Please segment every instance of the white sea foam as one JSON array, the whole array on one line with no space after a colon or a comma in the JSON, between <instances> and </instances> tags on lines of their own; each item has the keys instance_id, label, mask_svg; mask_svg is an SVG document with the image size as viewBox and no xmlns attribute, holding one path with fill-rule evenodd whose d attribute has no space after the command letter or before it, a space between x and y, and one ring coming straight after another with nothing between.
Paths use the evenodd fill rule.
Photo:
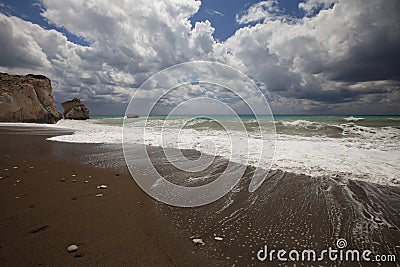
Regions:
<instances>
[{"instance_id":1,"label":"white sea foam","mask_svg":"<svg viewBox=\"0 0 400 267\"><path fill-rule=\"evenodd\" d=\"M96 123L96 120L60 120L55 126L66 129L70 129L74 130L74 135L67 135L52 137L47 140L66 142L79 143L106 143L110 144L115 143L122 143L122 126L101 124Z\"/></svg>"},{"instance_id":2,"label":"white sea foam","mask_svg":"<svg viewBox=\"0 0 400 267\"><path fill-rule=\"evenodd\" d=\"M281 123L286 126L306 127L313 126L320 126L320 124L319 123L306 120L300 119L301 120L287 121L277 121L277 123Z\"/></svg>"},{"instance_id":3,"label":"white sea foam","mask_svg":"<svg viewBox=\"0 0 400 267\"><path fill-rule=\"evenodd\" d=\"M364 118L360 118L351 116L347 118L344 119L349 122L354 122L362 120L364 120Z\"/></svg>"},{"instance_id":4,"label":"white sea foam","mask_svg":"<svg viewBox=\"0 0 400 267\"><path fill-rule=\"evenodd\" d=\"M399 144L382 142L373 143L369 143L364 140L355 138L341 139L333 138L297 137L280 135L278 138L274 167L297 173L303 173L313 176L326 175L347 177L351 179L359 179L382 184L398 184L400 181L398 175L400 172L400 161Z\"/></svg>"},{"instance_id":5,"label":"white sea foam","mask_svg":"<svg viewBox=\"0 0 400 267\"><path fill-rule=\"evenodd\" d=\"M384 184L398 185L400 181L398 174L400 173L400 129L395 127L383 127L377 128L354 125L350 123L335 126L343 129L343 138L331 138L323 136L304 136L279 133L276 137L276 150L272 168L285 170L296 173L317 176L325 175L332 176L340 176ZM199 129L186 128L182 129L177 140L172 138L179 129L174 128L172 124L165 127L163 120L151 120L147 123L145 144L184 149L196 149L206 153L216 154L241 163L256 164L259 159L260 153L246 153L246 149L232 157L232 149L229 137L216 129ZM73 121L64 119L53 125L33 124L7 124L11 126L15 125L36 126L66 129L71 129L76 132L72 135L56 136L48 139L53 141L87 143L122 143L122 127L117 120L104 124L102 120ZM259 135L255 133L248 136L239 135L239 141L235 142L235 146L247 146L247 141L251 152L256 151L264 143ZM134 119L125 126L139 131L144 126L145 119ZM142 137L133 135L130 141L134 143L143 143ZM291 125L308 125L309 121L293 121ZM268 160L261 159L260 166L269 168ZM164 132L164 138L160 136L161 128Z\"/></svg>"}]
</instances>

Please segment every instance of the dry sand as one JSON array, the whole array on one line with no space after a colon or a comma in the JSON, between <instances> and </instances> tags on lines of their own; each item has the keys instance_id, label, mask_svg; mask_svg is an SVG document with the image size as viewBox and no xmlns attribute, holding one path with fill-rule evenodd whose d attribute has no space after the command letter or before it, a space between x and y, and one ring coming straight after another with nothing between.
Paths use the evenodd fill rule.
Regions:
<instances>
[{"instance_id":1,"label":"dry sand","mask_svg":"<svg viewBox=\"0 0 400 267\"><path fill-rule=\"evenodd\" d=\"M211 260L197 253L192 253L194 243L187 237L177 235L168 221L156 213L154 200L141 191L130 176L123 174L117 176L114 171L80 164L80 156L90 149L95 149L94 145L78 145L58 143L44 140L50 133L36 129L17 129L1 127L0 134L0 266L195 266L214 265ZM79 247L76 253L67 253L67 247L73 243ZM96 189L101 184L107 185L107 189ZM36 136L26 134L32 131L42 135ZM95 196L103 193L102 197Z\"/></svg>"}]
</instances>

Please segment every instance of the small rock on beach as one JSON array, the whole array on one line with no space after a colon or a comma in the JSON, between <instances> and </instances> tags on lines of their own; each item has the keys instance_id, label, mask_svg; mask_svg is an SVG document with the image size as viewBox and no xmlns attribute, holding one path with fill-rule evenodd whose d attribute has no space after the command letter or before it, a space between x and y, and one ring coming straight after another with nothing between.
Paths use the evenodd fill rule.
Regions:
<instances>
[{"instance_id":1,"label":"small rock on beach","mask_svg":"<svg viewBox=\"0 0 400 267\"><path fill-rule=\"evenodd\" d=\"M68 246L67 251L70 253L76 252L78 250L78 246L73 244L73 245Z\"/></svg>"},{"instance_id":2,"label":"small rock on beach","mask_svg":"<svg viewBox=\"0 0 400 267\"><path fill-rule=\"evenodd\" d=\"M31 229L30 233L37 233L45 230L49 228L49 227L48 225L44 225L40 227L32 230Z\"/></svg>"},{"instance_id":3,"label":"small rock on beach","mask_svg":"<svg viewBox=\"0 0 400 267\"><path fill-rule=\"evenodd\" d=\"M193 241L192 242L196 245L204 245L205 244L201 238L195 238L191 240Z\"/></svg>"}]
</instances>

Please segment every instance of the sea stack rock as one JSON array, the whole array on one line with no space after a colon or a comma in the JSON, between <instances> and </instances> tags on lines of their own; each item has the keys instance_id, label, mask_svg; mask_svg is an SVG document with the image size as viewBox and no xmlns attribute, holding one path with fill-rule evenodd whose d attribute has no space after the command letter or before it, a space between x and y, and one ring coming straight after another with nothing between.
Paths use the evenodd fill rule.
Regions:
<instances>
[{"instance_id":1,"label":"sea stack rock","mask_svg":"<svg viewBox=\"0 0 400 267\"><path fill-rule=\"evenodd\" d=\"M25 122L48 123L55 123L62 118L62 114L57 111L52 93L52 88L50 79L42 75L37 75L29 74L25 76L21 75L10 75L6 73L0 73L0 122Z\"/></svg>"},{"instance_id":2,"label":"sea stack rock","mask_svg":"<svg viewBox=\"0 0 400 267\"><path fill-rule=\"evenodd\" d=\"M89 119L90 117L89 110L85 104L81 102L81 100L77 98L72 99L61 104L64 110L63 114L65 119L84 120Z\"/></svg>"}]
</instances>

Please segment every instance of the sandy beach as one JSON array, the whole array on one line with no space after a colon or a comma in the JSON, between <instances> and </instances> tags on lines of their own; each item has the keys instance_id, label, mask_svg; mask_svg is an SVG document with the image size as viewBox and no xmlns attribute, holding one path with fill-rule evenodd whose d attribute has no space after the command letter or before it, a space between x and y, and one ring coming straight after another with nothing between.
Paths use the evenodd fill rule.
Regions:
<instances>
[{"instance_id":1,"label":"sandy beach","mask_svg":"<svg viewBox=\"0 0 400 267\"><path fill-rule=\"evenodd\" d=\"M334 246L338 238L345 238L349 249L370 249L375 254L398 255L400 235L400 192L398 187L332 178L315 178L278 171L271 171L261 188L254 193L247 192L249 169L240 183L228 194L214 203L199 208L176 208L157 202L144 193L127 173L120 148L103 145L62 143L44 140L48 137L61 133L38 128L19 128L1 127L0 186L1 190L0 261L3 266L263 266L285 266L282 261L262 262L257 259L257 252L266 245L271 249L313 249L319 251ZM185 175L162 163L163 155L157 147L148 147L152 152L154 162L160 172L178 182L184 180ZM334 261L338 266L359 266L358 262ZM67 247L72 244L78 245L78 251L68 254ZM202 238L204 245L194 245L191 238ZM333 264L326 258L318 265L329 266ZM381 266L396 266L397 262L387 262ZM187 157L196 157L195 153L185 151ZM107 158L112 168L101 168L97 166L106 166ZM362 266L373 266L377 264L363 262ZM217 170L214 165L204 172ZM317 262L304 262L309 266ZM106 184L106 189L97 188ZM221 171L224 166L216 168Z\"/></svg>"},{"instance_id":2,"label":"sandy beach","mask_svg":"<svg viewBox=\"0 0 400 267\"><path fill-rule=\"evenodd\" d=\"M156 203L138 188L130 176L110 170L81 164L80 157L96 147L92 145L76 145L45 141L45 138L52 135L46 130L34 129L15 129L1 127L0 192L1 201L0 210L0 262L2 266L196 266L213 265L212 260L193 252L193 242L187 237L176 235L172 225L154 209ZM67 253L67 247L73 243L79 247L76 253ZM107 189L96 189L101 184L107 185Z\"/></svg>"}]
</instances>

